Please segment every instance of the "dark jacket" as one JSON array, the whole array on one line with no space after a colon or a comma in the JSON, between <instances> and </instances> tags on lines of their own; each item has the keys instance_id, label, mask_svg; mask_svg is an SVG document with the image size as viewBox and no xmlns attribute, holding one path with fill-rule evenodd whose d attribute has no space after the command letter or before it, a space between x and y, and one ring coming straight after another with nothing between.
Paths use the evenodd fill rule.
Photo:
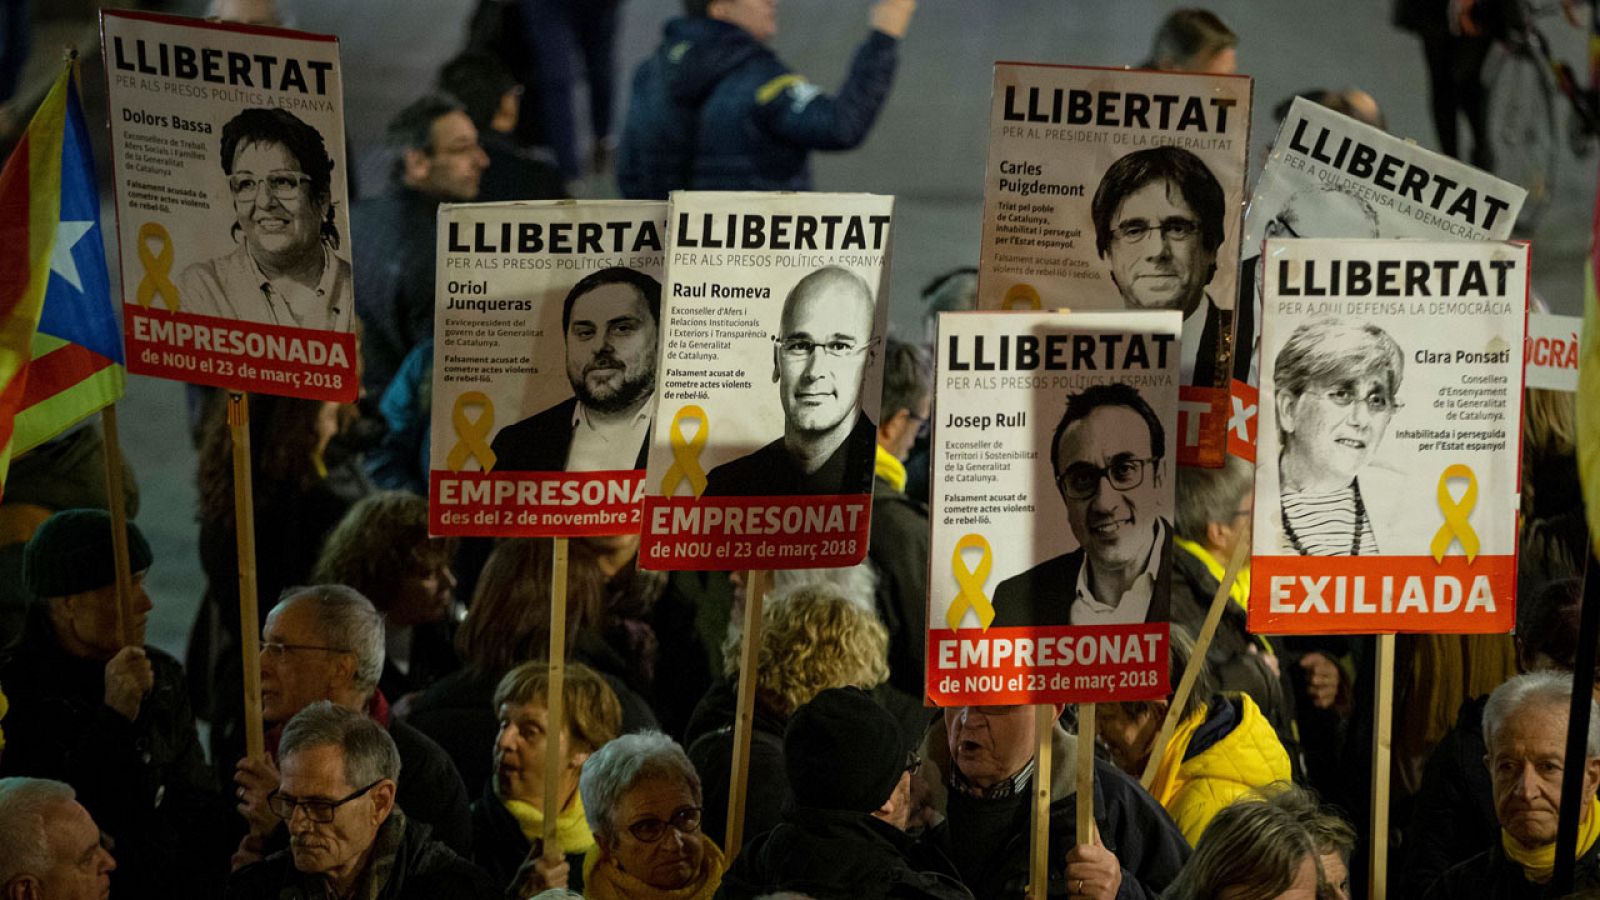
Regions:
<instances>
[{"instance_id":1,"label":"dark jacket","mask_svg":"<svg viewBox=\"0 0 1600 900\"><path fill-rule=\"evenodd\" d=\"M1487 753L1482 726L1487 697L1466 701L1459 710L1455 726L1435 747L1424 768L1421 784L1413 799L1413 816L1404 841L1405 854L1397 885L1402 896L1419 897L1451 867L1499 844L1501 831L1494 807L1492 784L1485 761Z\"/></svg>"},{"instance_id":2,"label":"dark jacket","mask_svg":"<svg viewBox=\"0 0 1600 900\"><path fill-rule=\"evenodd\" d=\"M388 868L383 885L371 894L360 892L360 897L375 900L499 900L505 894L484 872L432 837L427 825L410 820L397 808L379 829L367 867L368 873ZM295 869L290 851L284 850L238 870L228 880L225 900L325 900L329 897L322 875L306 875Z\"/></svg>"},{"instance_id":3,"label":"dark jacket","mask_svg":"<svg viewBox=\"0 0 1600 900\"><path fill-rule=\"evenodd\" d=\"M996 587L993 602L995 616L991 626L1070 625L1070 613L1075 597L1077 580L1086 553L1081 547L1074 551L1051 558L1025 571L1007 578ZM1166 622L1169 618L1169 587L1173 562L1172 542L1168 539L1161 542L1156 585L1144 622Z\"/></svg>"},{"instance_id":4,"label":"dark jacket","mask_svg":"<svg viewBox=\"0 0 1600 900\"><path fill-rule=\"evenodd\" d=\"M830 457L814 472L807 474L796 467L781 437L752 453L715 467L708 474L704 496L786 496L810 494L849 495L868 494L872 488L876 442L876 427L865 414L861 413L850 433Z\"/></svg>"},{"instance_id":5,"label":"dark jacket","mask_svg":"<svg viewBox=\"0 0 1600 900\"><path fill-rule=\"evenodd\" d=\"M479 131L479 141L490 163L481 175L478 195L474 202L525 200L567 199L569 195L565 178L557 167L518 145L510 136L488 129Z\"/></svg>"},{"instance_id":6,"label":"dark jacket","mask_svg":"<svg viewBox=\"0 0 1600 900\"><path fill-rule=\"evenodd\" d=\"M787 67L770 48L737 26L711 18L685 17L667 22L660 47L637 68L618 153L617 180L624 197L662 200L673 189L732 190L810 190L809 151L852 149L865 139L891 87L897 61L897 40L876 30L857 49L848 75L836 96L830 96Z\"/></svg>"},{"instance_id":7,"label":"dark jacket","mask_svg":"<svg viewBox=\"0 0 1600 900\"><path fill-rule=\"evenodd\" d=\"M1575 896L1580 892L1600 890L1600 841L1575 862L1573 886L1574 894L1557 893L1540 884L1527 880L1520 865L1506 857L1497 835L1492 847L1449 869L1421 896L1426 900L1456 900L1469 897L1475 900L1543 900L1547 898Z\"/></svg>"},{"instance_id":8,"label":"dark jacket","mask_svg":"<svg viewBox=\"0 0 1600 900\"><path fill-rule=\"evenodd\" d=\"M469 667L442 678L413 699L405 721L440 746L453 762L465 786L466 796L478 796L486 788L493 769L493 752L499 728L497 712L493 705L494 690L504 673L484 673ZM618 696L623 710L622 733L631 733L655 727L655 720L644 701L615 678L601 673ZM568 658L588 663L576 653Z\"/></svg>"},{"instance_id":9,"label":"dark jacket","mask_svg":"<svg viewBox=\"0 0 1600 900\"><path fill-rule=\"evenodd\" d=\"M702 699L689 723L686 739L687 753L701 779L703 795L702 831L720 847L726 846L727 808L733 753L733 730L737 701L737 680L725 677L717 680ZM787 721L757 702L755 706L746 788L743 840L747 842L777 825L790 794L784 760L783 736Z\"/></svg>"},{"instance_id":10,"label":"dark jacket","mask_svg":"<svg viewBox=\"0 0 1600 900\"><path fill-rule=\"evenodd\" d=\"M146 647L155 680L133 723L104 704L104 663L72 656L60 647L43 603L31 603L22 637L0 667L0 680L12 705L3 723L8 746L0 756L0 775L56 779L71 785L100 828L117 841L119 867L112 875L113 890L118 897L212 897L220 886L243 823L217 787L202 754L181 668L174 659L154 647Z\"/></svg>"},{"instance_id":11,"label":"dark jacket","mask_svg":"<svg viewBox=\"0 0 1600 900\"><path fill-rule=\"evenodd\" d=\"M404 490L422 496L429 496L429 473L432 384L432 363L433 341L431 337L418 344L407 356L381 397L378 406L386 430L376 446L365 455L366 472L375 486L383 489Z\"/></svg>"},{"instance_id":12,"label":"dark jacket","mask_svg":"<svg viewBox=\"0 0 1600 900\"><path fill-rule=\"evenodd\" d=\"M926 654L927 592L929 548L929 520L926 506L894 488L885 480L878 478L874 481L868 558L878 576L876 596L878 613L889 633L890 684L920 700L923 696Z\"/></svg>"},{"instance_id":13,"label":"dark jacket","mask_svg":"<svg viewBox=\"0 0 1600 900\"><path fill-rule=\"evenodd\" d=\"M362 385L372 396L380 396L412 348L433 334L436 261L436 221L438 200L397 185L387 194L355 204L350 211L356 311L364 328L360 343L363 364Z\"/></svg>"},{"instance_id":14,"label":"dark jacket","mask_svg":"<svg viewBox=\"0 0 1600 900\"><path fill-rule=\"evenodd\" d=\"M554 406L505 427L492 440L491 449L495 455L495 471L565 471L573 429L573 420L578 402L575 396ZM645 469L649 440L647 434L640 447L636 463L638 469Z\"/></svg>"},{"instance_id":15,"label":"dark jacket","mask_svg":"<svg viewBox=\"0 0 1600 900\"><path fill-rule=\"evenodd\" d=\"M523 834L519 824L494 792L490 783L472 805L472 817L474 836L472 861L489 875L496 884L509 888L522 864L529 856L532 845ZM583 852L565 854L565 861L569 864L568 889L581 893L583 878Z\"/></svg>"},{"instance_id":16,"label":"dark jacket","mask_svg":"<svg viewBox=\"0 0 1600 900\"><path fill-rule=\"evenodd\" d=\"M923 744L924 769L921 775L930 788L930 800L947 818L923 838L954 861L965 885L981 900L1010 900L1023 897L1029 878L1031 791L1022 790L1012 797L995 800L971 798L947 786L951 763L942 719L929 732ZM1117 856L1123 871L1118 900L1153 900L1171 883L1189 856L1189 846L1169 816L1136 781L1098 758L1094 764L1094 816L1103 846ZM1066 897L1069 891L1065 873L1065 855L1078 841L1076 830L1076 738L1057 725L1054 730L1049 833L1049 897Z\"/></svg>"},{"instance_id":17,"label":"dark jacket","mask_svg":"<svg viewBox=\"0 0 1600 900\"><path fill-rule=\"evenodd\" d=\"M791 891L821 900L887 900L891 898L938 900L971 900L972 895L955 876L952 865L929 848L921 847L897 828L865 813L797 808L774 828L750 841L725 874L715 897L719 900L750 900L777 891Z\"/></svg>"}]
</instances>

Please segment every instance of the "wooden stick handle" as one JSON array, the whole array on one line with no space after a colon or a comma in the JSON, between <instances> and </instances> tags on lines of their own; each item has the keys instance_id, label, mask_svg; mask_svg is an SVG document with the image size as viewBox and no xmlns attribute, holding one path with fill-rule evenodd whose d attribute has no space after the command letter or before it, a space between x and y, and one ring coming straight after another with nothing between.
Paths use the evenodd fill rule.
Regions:
<instances>
[{"instance_id":1,"label":"wooden stick handle","mask_svg":"<svg viewBox=\"0 0 1600 900\"><path fill-rule=\"evenodd\" d=\"M1032 825L1030 835L1030 876L1028 892L1028 900L1046 900L1048 891L1049 831L1053 738L1055 718L1053 705L1041 704L1034 707L1037 734L1036 765L1032 794Z\"/></svg>"},{"instance_id":2,"label":"wooden stick handle","mask_svg":"<svg viewBox=\"0 0 1600 900\"><path fill-rule=\"evenodd\" d=\"M1223 578L1215 591L1194 647L1171 701L1141 778L1141 783L1147 792L1151 789L1162 759L1198 677L1239 574L1251 556L1251 521L1247 517L1242 532L1232 554Z\"/></svg>"},{"instance_id":3,"label":"wooden stick handle","mask_svg":"<svg viewBox=\"0 0 1600 900\"><path fill-rule=\"evenodd\" d=\"M228 423L231 431L239 589L241 651L244 677L244 710L247 756L263 760L266 756L261 704L261 678L254 525L249 411L247 393L230 392L228 396Z\"/></svg>"},{"instance_id":4,"label":"wooden stick handle","mask_svg":"<svg viewBox=\"0 0 1600 900\"><path fill-rule=\"evenodd\" d=\"M552 865L560 862L564 855L558 839L558 820L561 804L560 793L566 761L562 753L562 737L566 734L564 702L564 670L567 594L568 538L554 538L551 580L551 603L548 666L545 779L544 786L544 813L543 856Z\"/></svg>"},{"instance_id":5,"label":"wooden stick handle","mask_svg":"<svg viewBox=\"0 0 1600 900\"><path fill-rule=\"evenodd\" d=\"M132 576L127 535L127 521L116 403L103 407L101 414L108 508L111 516L117 608L116 613L117 630L121 644L126 646L140 642L133 630L132 591Z\"/></svg>"},{"instance_id":6,"label":"wooden stick handle","mask_svg":"<svg viewBox=\"0 0 1600 900\"><path fill-rule=\"evenodd\" d=\"M1076 839L1079 844L1097 843L1093 811L1093 774L1095 754L1095 704L1084 703L1078 706L1078 723L1076 773Z\"/></svg>"},{"instance_id":7,"label":"wooden stick handle","mask_svg":"<svg viewBox=\"0 0 1600 900\"><path fill-rule=\"evenodd\" d=\"M761 635L761 609L770 573L752 569L748 574L742 624L742 643L729 791L725 855L729 859L736 858L741 847L754 708L755 692Z\"/></svg>"},{"instance_id":8,"label":"wooden stick handle","mask_svg":"<svg viewBox=\"0 0 1600 900\"><path fill-rule=\"evenodd\" d=\"M1379 634L1377 638L1377 655L1373 743L1373 770L1371 824L1371 868L1369 874L1369 900L1385 900L1389 828L1389 797L1392 739L1392 709L1394 688L1395 634Z\"/></svg>"}]
</instances>

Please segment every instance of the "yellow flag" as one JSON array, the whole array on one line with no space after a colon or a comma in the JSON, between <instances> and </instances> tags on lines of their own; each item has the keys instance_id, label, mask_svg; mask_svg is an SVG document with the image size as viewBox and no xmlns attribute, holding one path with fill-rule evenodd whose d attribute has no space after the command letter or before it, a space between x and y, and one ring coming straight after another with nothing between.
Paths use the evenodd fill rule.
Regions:
<instances>
[{"instance_id":1,"label":"yellow flag","mask_svg":"<svg viewBox=\"0 0 1600 900\"><path fill-rule=\"evenodd\" d=\"M1600 554L1600 292L1596 283L1597 272L1596 257L1600 252L1600 197L1598 197L1591 229L1591 243L1585 266L1584 320L1581 340L1578 394L1577 398L1578 460L1590 537L1596 552Z\"/></svg>"}]
</instances>

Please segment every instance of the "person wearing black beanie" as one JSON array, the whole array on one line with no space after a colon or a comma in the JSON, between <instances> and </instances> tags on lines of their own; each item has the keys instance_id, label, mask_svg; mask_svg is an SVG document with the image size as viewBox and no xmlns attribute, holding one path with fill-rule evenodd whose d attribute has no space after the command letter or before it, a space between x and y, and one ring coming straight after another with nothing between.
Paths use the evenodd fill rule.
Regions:
<instances>
[{"instance_id":1,"label":"person wearing black beanie","mask_svg":"<svg viewBox=\"0 0 1600 900\"><path fill-rule=\"evenodd\" d=\"M921 760L906 755L900 729L894 717L858 687L824 689L791 716L784 735L784 759L792 800L778 826L750 841L723 878L717 900L748 900L778 891L795 891L820 900L895 898L970 899L972 895L953 875L953 867L934 851L923 848L903 832L910 804L910 781Z\"/></svg>"},{"instance_id":2,"label":"person wearing black beanie","mask_svg":"<svg viewBox=\"0 0 1600 900\"><path fill-rule=\"evenodd\" d=\"M144 646L145 625L153 605L143 583L154 558L150 546L135 524L125 525L131 576L129 603L119 613L110 514L101 509L70 509L55 513L36 530L23 550L23 580L33 597L20 638L0 654L0 679L12 705L6 720L7 751L0 761L0 776L25 776L66 781L95 820L117 843L119 867L112 875L112 892L119 897L217 896L239 828L229 802L217 792L214 779L203 758L180 664L158 649Z\"/></svg>"}]
</instances>

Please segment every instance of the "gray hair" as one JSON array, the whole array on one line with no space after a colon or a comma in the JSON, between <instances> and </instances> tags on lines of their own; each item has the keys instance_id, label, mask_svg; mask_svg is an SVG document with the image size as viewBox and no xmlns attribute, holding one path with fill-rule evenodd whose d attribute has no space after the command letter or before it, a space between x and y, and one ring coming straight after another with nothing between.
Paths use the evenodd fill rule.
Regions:
<instances>
[{"instance_id":1,"label":"gray hair","mask_svg":"<svg viewBox=\"0 0 1600 900\"><path fill-rule=\"evenodd\" d=\"M384 779L399 780L401 761L394 741L382 726L365 714L324 700L310 704L290 719L284 729L279 746L280 761L300 751L326 746L339 747L343 753L345 780L353 788L360 788Z\"/></svg>"},{"instance_id":2,"label":"gray hair","mask_svg":"<svg viewBox=\"0 0 1600 900\"><path fill-rule=\"evenodd\" d=\"M1495 735L1511 717L1527 705L1535 702L1559 707L1563 715L1567 716L1574 689L1574 677L1572 673L1546 670L1526 673L1512 678L1501 685L1492 692L1483 713L1483 734L1486 746L1492 756ZM1592 759L1600 756L1600 708L1591 697L1587 741L1587 756ZM1583 691L1586 696L1590 693L1585 683Z\"/></svg>"},{"instance_id":3,"label":"gray hair","mask_svg":"<svg viewBox=\"0 0 1600 900\"><path fill-rule=\"evenodd\" d=\"M1404 354L1393 337L1376 325L1333 318L1322 318L1297 326L1272 363L1275 395L1298 397L1317 384L1346 382L1352 379L1369 376L1384 379L1391 400L1398 396L1404 371ZM1287 445L1288 437L1280 421L1278 425L1280 447Z\"/></svg>"},{"instance_id":4,"label":"gray hair","mask_svg":"<svg viewBox=\"0 0 1600 900\"><path fill-rule=\"evenodd\" d=\"M533 896L532 900L584 900L583 895L565 888L552 888Z\"/></svg>"},{"instance_id":5,"label":"gray hair","mask_svg":"<svg viewBox=\"0 0 1600 900\"><path fill-rule=\"evenodd\" d=\"M1176 494L1174 530L1179 537L1205 545L1210 523L1233 524L1239 504L1253 489L1254 470L1250 463L1230 454L1221 468L1178 466L1175 487Z\"/></svg>"},{"instance_id":6,"label":"gray hair","mask_svg":"<svg viewBox=\"0 0 1600 900\"><path fill-rule=\"evenodd\" d=\"M0 779L0 888L19 876L28 875L42 876L51 866L46 828L52 817L53 808L76 799L73 787L61 782L35 778L11 777Z\"/></svg>"},{"instance_id":7,"label":"gray hair","mask_svg":"<svg viewBox=\"0 0 1600 900\"><path fill-rule=\"evenodd\" d=\"M341 584L323 584L291 588L284 592L274 612L292 602L303 601L313 605L324 642L355 656L357 664L353 679L355 688L369 693L377 686L382 674L385 658L385 634L383 618L372 603L356 589Z\"/></svg>"},{"instance_id":8,"label":"gray hair","mask_svg":"<svg viewBox=\"0 0 1600 900\"><path fill-rule=\"evenodd\" d=\"M615 809L624 794L640 782L652 778L677 778L687 785L697 805L702 801L700 778L681 746L660 731L645 731L621 736L609 742L591 755L585 763L580 774L579 788L589 825L597 838L608 839L616 835Z\"/></svg>"}]
</instances>

